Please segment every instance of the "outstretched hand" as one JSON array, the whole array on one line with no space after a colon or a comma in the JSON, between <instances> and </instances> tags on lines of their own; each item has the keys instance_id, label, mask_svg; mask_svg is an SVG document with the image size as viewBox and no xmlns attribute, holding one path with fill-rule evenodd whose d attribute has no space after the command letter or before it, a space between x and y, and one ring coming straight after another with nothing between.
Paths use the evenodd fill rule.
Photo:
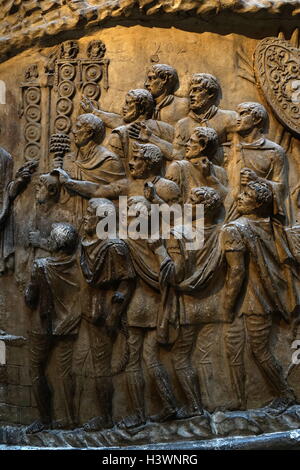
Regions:
<instances>
[{"instance_id":1,"label":"outstretched hand","mask_svg":"<svg viewBox=\"0 0 300 470\"><path fill-rule=\"evenodd\" d=\"M137 140L141 142L147 143L152 135L152 131L147 127L145 123L141 122L137 122L130 125L129 130L129 137L132 139Z\"/></svg>"}]
</instances>

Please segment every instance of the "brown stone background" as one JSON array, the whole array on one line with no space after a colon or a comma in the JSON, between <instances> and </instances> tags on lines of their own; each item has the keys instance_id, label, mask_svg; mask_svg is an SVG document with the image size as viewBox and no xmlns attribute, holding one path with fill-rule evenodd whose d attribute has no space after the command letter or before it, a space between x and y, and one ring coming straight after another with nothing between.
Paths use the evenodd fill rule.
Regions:
<instances>
[{"instance_id":1,"label":"brown stone background","mask_svg":"<svg viewBox=\"0 0 300 470\"><path fill-rule=\"evenodd\" d=\"M176 94L186 97L189 77L193 72L205 72L213 74L220 80L223 91L221 106L226 109L234 109L237 104L243 101L263 101L255 85L238 76L238 64L237 53L242 47L251 62L253 52L259 39L265 36L263 29L257 30L254 22L252 35L248 29L246 37L241 24L240 34L219 34L215 32L198 33L196 25L192 29L155 27L149 24L145 25L126 26L117 25L92 34L79 39L80 51L79 57L84 57L87 44L92 39L100 39L107 45L106 57L110 59L109 72L109 88L107 92L103 88L100 102L102 109L119 112L123 103L125 93L130 89L143 87L145 71L151 60L172 65L177 69L182 84ZM24 304L23 293L34 255L33 249L28 246L27 239L28 232L36 227L34 206L35 178L24 193L15 204L16 226L16 271L14 276L0 278L0 327L11 333L27 336L29 313ZM23 79L23 71L28 64L38 63L42 76L47 57L54 47L45 47L35 46L0 64L0 79L7 84L7 104L0 106L1 145L12 154L17 168L23 163L23 148L24 142L22 122L18 116L18 109L20 105L20 83ZM7 394L0 399L0 420L26 424L35 417L35 405L31 395L27 364L27 346L20 348L9 348L8 380L9 386ZM218 406L226 408L232 403L233 398L226 361L222 347L222 326L215 326L214 379L211 383L210 397L203 397L205 407ZM252 373L247 375L248 408L262 406L272 398L272 394L248 354L247 361L247 369ZM273 346L276 354L286 369L291 359L291 330L285 323L277 319L274 323ZM121 417L126 411L122 376L115 378L115 418ZM298 183L299 142L294 141L294 146L289 155L291 189ZM290 383L294 386L300 400L300 369L296 368L290 378ZM41 155L39 173L47 170L47 157L46 153ZM147 396L153 405L153 411L158 400L152 399L154 392L148 383ZM274 137L278 124L271 115L270 138ZM268 25L267 30L277 36L279 22L274 22L272 27ZM171 367L168 360L169 352L162 350L162 355L171 373ZM47 121L47 110L43 109L42 126ZM76 107L74 117L81 111ZM194 365L198 367L196 356ZM291 31L289 24L287 30Z\"/></svg>"}]
</instances>

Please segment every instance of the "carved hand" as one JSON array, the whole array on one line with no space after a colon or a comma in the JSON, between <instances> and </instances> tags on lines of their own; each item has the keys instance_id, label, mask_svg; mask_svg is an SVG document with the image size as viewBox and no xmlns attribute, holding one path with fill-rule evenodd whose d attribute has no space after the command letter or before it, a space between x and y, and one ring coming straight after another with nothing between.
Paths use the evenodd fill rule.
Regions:
<instances>
[{"instance_id":1,"label":"carved hand","mask_svg":"<svg viewBox=\"0 0 300 470\"><path fill-rule=\"evenodd\" d=\"M148 240L148 244L152 251L156 254L162 258L164 258L168 256L167 250L166 249L161 239L157 239L159 240Z\"/></svg>"},{"instance_id":2,"label":"carved hand","mask_svg":"<svg viewBox=\"0 0 300 470\"><path fill-rule=\"evenodd\" d=\"M81 102L80 103L82 109L87 113L91 113L96 110L95 106L93 104L90 99L84 96Z\"/></svg>"},{"instance_id":3,"label":"carved hand","mask_svg":"<svg viewBox=\"0 0 300 470\"><path fill-rule=\"evenodd\" d=\"M64 170L60 168L57 168L56 171L57 175L58 173L60 183L63 184L68 183L71 179L68 173Z\"/></svg>"},{"instance_id":4,"label":"carved hand","mask_svg":"<svg viewBox=\"0 0 300 470\"><path fill-rule=\"evenodd\" d=\"M208 158L206 157L202 157L200 160L200 164L203 176L207 177L211 175L212 165L212 164Z\"/></svg>"},{"instance_id":5,"label":"carved hand","mask_svg":"<svg viewBox=\"0 0 300 470\"><path fill-rule=\"evenodd\" d=\"M114 303L121 304L124 302L125 298L124 294L120 292L115 292L115 293L112 298L112 302Z\"/></svg>"},{"instance_id":6,"label":"carved hand","mask_svg":"<svg viewBox=\"0 0 300 470\"><path fill-rule=\"evenodd\" d=\"M248 168L243 168L240 173L241 177L241 185L247 185L249 182L258 180L258 177L256 173L252 170Z\"/></svg>"},{"instance_id":7,"label":"carved hand","mask_svg":"<svg viewBox=\"0 0 300 470\"><path fill-rule=\"evenodd\" d=\"M152 134L151 130L147 128L146 124L141 122L140 123L136 123L132 124L129 128L129 137L135 140L138 140L145 143L149 142L149 140Z\"/></svg>"},{"instance_id":8,"label":"carved hand","mask_svg":"<svg viewBox=\"0 0 300 470\"><path fill-rule=\"evenodd\" d=\"M151 202L153 201L156 195L156 191L155 186L154 184L150 182L146 182L144 185L144 194L145 198L149 200Z\"/></svg>"},{"instance_id":9,"label":"carved hand","mask_svg":"<svg viewBox=\"0 0 300 470\"><path fill-rule=\"evenodd\" d=\"M40 231L30 231L28 237L29 243L34 247L38 247L40 246L40 242L41 238L40 235Z\"/></svg>"}]
</instances>

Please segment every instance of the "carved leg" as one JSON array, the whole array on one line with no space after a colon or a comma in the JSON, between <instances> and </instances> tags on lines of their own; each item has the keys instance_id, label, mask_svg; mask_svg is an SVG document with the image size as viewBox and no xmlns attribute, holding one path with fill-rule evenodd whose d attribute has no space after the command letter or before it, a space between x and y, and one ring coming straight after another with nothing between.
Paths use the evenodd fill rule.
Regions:
<instances>
[{"instance_id":1,"label":"carved leg","mask_svg":"<svg viewBox=\"0 0 300 470\"><path fill-rule=\"evenodd\" d=\"M32 384L32 389L40 416L40 419L31 424L26 431L29 434L42 431L51 421L50 392L45 375L45 371L48 359L50 348L50 338L45 335L40 335L32 334L30 338L30 373Z\"/></svg>"},{"instance_id":2,"label":"carved leg","mask_svg":"<svg viewBox=\"0 0 300 470\"><path fill-rule=\"evenodd\" d=\"M238 405L232 408L242 409L246 409L245 384L244 351L245 333L243 318L237 317L232 324L225 326L225 347L230 369L230 376L232 385L238 401Z\"/></svg>"},{"instance_id":3,"label":"carved leg","mask_svg":"<svg viewBox=\"0 0 300 470\"><path fill-rule=\"evenodd\" d=\"M272 324L272 320L271 316L255 315L246 315L245 319L250 345L253 357L259 367L268 381L277 392L278 398L272 402L271 407L279 411L283 411L290 406L295 403L296 399L293 391L289 386L284 376L282 368L270 351L269 342Z\"/></svg>"},{"instance_id":4,"label":"carved leg","mask_svg":"<svg viewBox=\"0 0 300 470\"><path fill-rule=\"evenodd\" d=\"M199 381L201 385L201 392L202 400L204 399L207 404L209 409L213 409L216 407L212 401L211 387L213 383L214 378L213 373L212 354L212 350L214 346L215 342L216 334L216 325L212 324L207 324L202 327L196 341L195 349L197 352L197 363L199 366L197 369L199 377Z\"/></svg>"},{"instance_id":5,"label":"carved leg","mask_svg":"<svg viewBox=\"0 0 300 470\"><path fill-rule=\"evenodd\" d=\"M142 372L138 371L133 372L126 372L126 376L127 388L130 402L130 406L133 412L122 421L122 423L124 426L129 428L142 425L146 422L145 416L144 395L144 380Z\"/></svg>"},{"instance_id":6,"label":"carved leg","mask_svg":"<svg viewBox=\"0 0 300 470\"><path fill-rule=\"evenodd\" d=\"M129 400L131 413L126 417L122 421L120 424L129 428L145 424L144 387L144 380L141 368L141 360L144 336L144 329L131 327L129 329L128 345L129 349L129 360L126 369L126 381Z\"/></svg>"},{"instance_id":7,"label":"carved leg","mask_svg":"<svg viewBox=\"0 0 300 470\"><path fill-rule=\"evenodd\" d=\"M74 427L74 409L73 405L74 393L74 385L72 373L72 359L75 336L69 335L71 336L61 337L57 338L54 351L56 362L56 370L55 383L53 387L53 411L55 419L53 423L53 428L58 429L66 429Z\"/></svg>"},{"instance_id":8,"label":"carved leg","mask_svg":"<svg viewBox=\"0 0 300 470\"><path fill-rule=\"evenodd\" d=\"M181 326L181 330L178 339L173 348L173 365L178 379L186 397L187 405L183 410L180 417L185 417L198 416L203 414L203 410L201 400L197 375L192 366L191 359L194 344L194 340L196 332L196 328L193 326Z\"/></svg>"},{"instance_id":9,"label":"carved leg","mask_svg":"<svg viewBox=\"0 0 300 470\"><path fill-rule=\"evenodd\" d=\"M150 420L158 422L162 422L175 417L177 412L177 406L175 397L173 393L167 372L162 365L159 359L159 345L156 336L156 329L152 329L147 332L145 338L144 343L143 358L150 376L154 383L158 394L161 400L163 407L161 411L156 415L151 415Z\"/></svg>"},{"instance_id":10,"label":"carved leg","mask_svg":"<svg viewBox=\"0 0 300 470\"><path fill-rule=\"evenodd\" d=\"M112 417L112 404L113 390L112 377L97 377L96 380L97 395L102 412L101 416L97 416L91 419L83 426L86 431L97 431L110 428L113 426Z\"/></svg>"}]
</instances>

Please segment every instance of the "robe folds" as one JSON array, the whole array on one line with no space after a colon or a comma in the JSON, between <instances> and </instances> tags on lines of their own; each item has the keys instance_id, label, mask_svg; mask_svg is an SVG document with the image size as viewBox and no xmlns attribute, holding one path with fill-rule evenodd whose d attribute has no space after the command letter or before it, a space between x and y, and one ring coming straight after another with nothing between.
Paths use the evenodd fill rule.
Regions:
<instances>
[{"instance_id":1,"label":"robe folds","mask_svg":"<svg viewBox=\"0 0 300 470\"><path fill-rule=\"evenodd\" d=\"M31 279L26 291L26 297L30 299L31 305L37 307L32 314L31 329L33 333L40 334L62 335L77 334L81 316L80 296L81 280L79 267L76 256L65 255L58 257L41 258L34 261L32 272Z\"/></svg>"}]
</instances>

